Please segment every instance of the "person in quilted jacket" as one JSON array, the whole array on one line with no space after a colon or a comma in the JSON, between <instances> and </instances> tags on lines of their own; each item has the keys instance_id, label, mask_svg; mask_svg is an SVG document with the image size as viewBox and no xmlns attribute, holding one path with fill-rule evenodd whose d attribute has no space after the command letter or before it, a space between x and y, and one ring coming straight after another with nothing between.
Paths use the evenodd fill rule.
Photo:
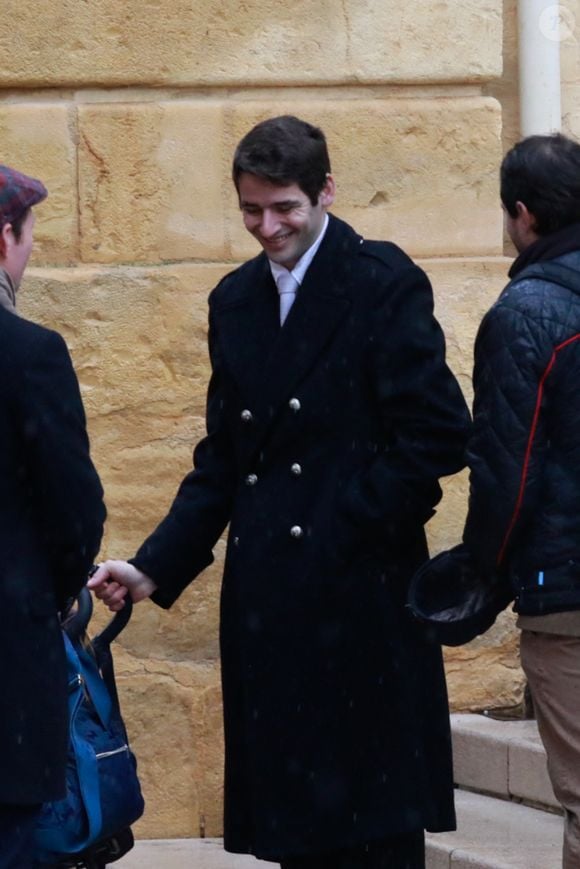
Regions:
<instances>
[{"instance_id":1,"label":"person in quilted jacket","mask_svg":"<svg viewBox=\"0 0 580 869\"><path fill-rule=\"evenodd\" d=\"M521 661L531 689L539 730L547 752L549 771L554 790L565 810L564 869L580 867L580 231L580 144L560 134L525 138L507 153L501 167L501 192L506 228L519 254L509 272L511 280L484 319L476 339L474 377L474 431L468 446L468 462L471 472L470 504L463 540L485 572L505 571L512 583L521 631Z\"/></svg>"}]
</instances>

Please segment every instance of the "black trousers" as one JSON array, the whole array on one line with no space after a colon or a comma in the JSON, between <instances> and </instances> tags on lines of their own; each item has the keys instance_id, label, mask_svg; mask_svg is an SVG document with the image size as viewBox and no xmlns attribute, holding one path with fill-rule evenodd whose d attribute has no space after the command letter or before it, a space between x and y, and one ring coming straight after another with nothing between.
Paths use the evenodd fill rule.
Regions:
<instances>
[{"instance_id":1,"label":"black trousers","mask_svg":"<svg viewBox=\"0 0 580 869\"><path fill-rule=\"evenodd\" d=\"M34 843L34 830L42 805L21 806L0 804L0 869L31 869L35 866L33 853Z\"/></svg>"},{"instance_id":2,"label":"black trousers","mask_svg":"<svg viewBox=\"0 0 580 869\"><path fill-rule=\"evenodd\" d=\"M282 860L280 869L425 869L425 854L424 831L393 836L380 841L356 848L312 856L291 858Z\"/></svg>"}]
</instances>

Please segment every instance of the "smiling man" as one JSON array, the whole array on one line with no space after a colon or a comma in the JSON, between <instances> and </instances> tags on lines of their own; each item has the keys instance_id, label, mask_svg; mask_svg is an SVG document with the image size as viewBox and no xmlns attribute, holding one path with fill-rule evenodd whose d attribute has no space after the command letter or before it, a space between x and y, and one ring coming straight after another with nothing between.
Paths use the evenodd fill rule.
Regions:
<instances>
[{"instance_id":1,"label":"smiling man","mask_svg":"<svg viewBox=\"0 0 580 869\"><path fill-rule=\"evenodd\" d=\"M329 171L319 177L323 187L305 185L303 190L298 183L281 185L242 169L244 162L240 159L234 170L234 179L238 192L240 205L246 229L254 236L263 248L271 263L279 267L273 270L275 276L282 267L290 271L305 253L312 247L327 226L328 221L326 210L334 201L335 185Z\"/></svg>"},{"instance_id":2,"label":"smiling man","mask_svg":"<svg viewBox=\"0 0 580 869\"><path fill-rule=\"evenodd\" d=\"M128 587L134 600L149 597L166 608L212 559L212 549L229 521L230 527L221 601L221 645L225 732L225 847L281 863L284 869L416 869L424 867L424 829L447 830L455 826L446 690L440 651L409 620L404 606L409 578L427 556L424 527L441 495L437 478L461 469L469 419L460 390L446 365L443 335L433 316L432 292L425 274L394 244L365 241L348 225L327 213L336 192L322 130L288 115L260 123L241 140L234 157L233 177L245 226L264 251L225 277L210 296L210 350L212 370L207 407L207 436L195 449L193 471L184 479L169 513L131 561L106 561L90 583L113 610L120 607Z\"/></svg>"}]
</instances>

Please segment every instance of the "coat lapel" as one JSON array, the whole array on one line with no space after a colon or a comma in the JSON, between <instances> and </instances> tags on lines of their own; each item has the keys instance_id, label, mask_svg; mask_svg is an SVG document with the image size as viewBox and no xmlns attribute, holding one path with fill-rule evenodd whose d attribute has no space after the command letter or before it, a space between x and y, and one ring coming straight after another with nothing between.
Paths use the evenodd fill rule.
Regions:
<instances>
[{"instance_id":1,"label":"coat lapel","mask_svg":"<svg viewBox=\"0 0 580 869\"><path fill-rule=\"evenodd\" d=\"M261 391L268 361L280 333L278 296L267 258L262 255L247 264L236 277L235 296L215 313L220 339L220 346L227 361L227 367L238 385L243 406L255 408L255 395Z\"/></svg>"},{"instance_id":2,"label":"coat lapel","mask_svg":"<svg viewBox=\"0 0 580 869\"><path fill-rule=\"evenodd\" d=\"M242 401L254 414L256 426L252 440L254 445L260 444L281 407L286 404L295 389L330 343L337 328L349 309L354 280L355 260L353 253L360 244L360 238L343 222L331 217L327 233L307 273L283 327L279 326L279 299L267 259L263 254L251 263L244 278L244 290L233 303L219 313L223 347L228 359L228 364L240 388Z\"/></svg>"},{"instance_id":3,"label":"coat lapel","mask_svg":"<svg viewBox=\"0 0 580 869\"><path fill-rule=\"evenodd\" d=\"M293 306L273 346L268 362L264 386L264 398L270 409L270 414L289 398L295 388L308 373L330 342L339 324L350 307L350 300L340 293L341 285L317 282L316 275L309 272L319 272L312 265L300 288ZM326 274L327 279L332 276Z\"/></svg>"}]
</instances>

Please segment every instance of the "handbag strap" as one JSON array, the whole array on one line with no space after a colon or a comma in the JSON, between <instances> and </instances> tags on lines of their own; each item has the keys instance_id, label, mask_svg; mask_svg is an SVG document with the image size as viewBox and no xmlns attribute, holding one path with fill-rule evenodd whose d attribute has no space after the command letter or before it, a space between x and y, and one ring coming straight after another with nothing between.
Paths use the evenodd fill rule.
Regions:
<instances>
[{"instance_id":1,"label":"handbag strap","mask_svg":"<svg viewBox=\"0 0 580 869\"><path fill-rule=\"evenodd\" d=\"M107 689L102 679L96 662L89 650L78 644L74 645L64 631L63 636L70 670L84 688L104 728L109 726L113 704Z\"/></svg>"}]
</instances>

